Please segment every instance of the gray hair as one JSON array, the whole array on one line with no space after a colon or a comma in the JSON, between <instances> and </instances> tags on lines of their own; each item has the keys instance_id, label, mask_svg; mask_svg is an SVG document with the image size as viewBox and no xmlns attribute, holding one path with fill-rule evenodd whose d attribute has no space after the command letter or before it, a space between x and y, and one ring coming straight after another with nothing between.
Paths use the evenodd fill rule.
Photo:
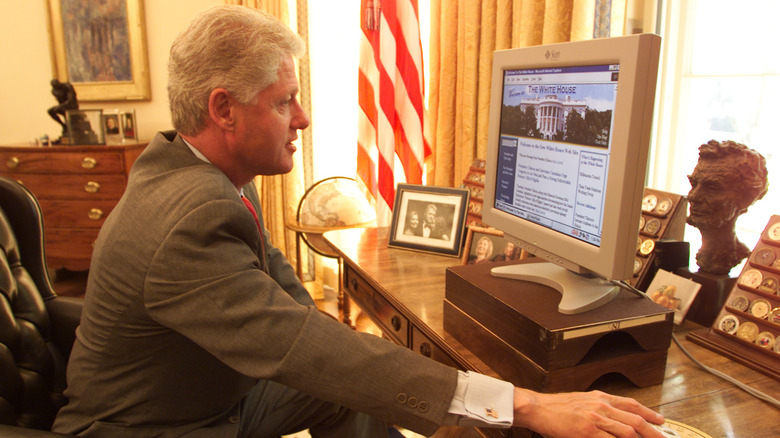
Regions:
<instances>
[{"instance_id":1,"label":"gray hair","mask_svg":"<svg viewBox=\"0 0 780 438\"><path fill-rule=\"evenodd\" d=\"M169 104L174 128L184 135L195 135L203 129L208 111L208 102L211 91L217 88L224 88L243 104L252 104L259 92L276 81L278 68L288 56L300 57L304 51L304 42L286 26L265 12L241 6L226 5L213 7L202 13L176 38L170 50L169 65Z\"/></svg>"}]
</instances>

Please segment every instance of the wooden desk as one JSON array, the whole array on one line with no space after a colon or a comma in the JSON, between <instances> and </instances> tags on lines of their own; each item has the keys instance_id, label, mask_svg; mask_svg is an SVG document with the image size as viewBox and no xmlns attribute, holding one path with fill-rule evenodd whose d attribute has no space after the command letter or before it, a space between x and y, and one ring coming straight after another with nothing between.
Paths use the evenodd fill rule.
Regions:
<instances>
[{"instance_id":1,"label":"wooden desk","mask_svg":"<svg viewBox=\"0 0 780 438\"><path fill-rule=\"evenodd\" d=\"M344 293L358 305L383 331L386 337L400 344L447 364L496 376L492 370L443 329L443 301L445 293L445 267L459 264L459 259L387 247L389 229L368 228L326 232L325 237L341 257L344 271L343 280ZM639 389L619 376L600 380L595 387L607 392L631 397L660 412L668 418L690 425L716 438L729 436L740 437L776 436L780 415L779 410L697 367L674 344L669 348L664 384ZM686 333L701 326L685 323L674 332L687 350L702 362L776 398L780 398L780 382L772 379L686 340ZM473 431L462 430L462 434L449 432L446 436L473 436Z\"/></svg>"}]
</instances>

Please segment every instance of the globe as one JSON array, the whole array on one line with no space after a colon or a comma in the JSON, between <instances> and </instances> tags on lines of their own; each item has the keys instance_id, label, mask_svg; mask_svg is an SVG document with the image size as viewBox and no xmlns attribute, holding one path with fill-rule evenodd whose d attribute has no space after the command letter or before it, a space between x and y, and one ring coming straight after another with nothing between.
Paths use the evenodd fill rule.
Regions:
<instances>
[{"instance_id":1,"label":"globe","mask_svg":"<svg viewBox=\"0 0 780 438\"><path fill-rule=\"evenodd\" d=\"M335 177L320 181L310 188L304 196L299 207L299 220L301 224L306 225L328 227L347 227L360 225L376 220L376 214L375 210L363 188L353 179L342 177Z\"/></svg>"}]
</instances>

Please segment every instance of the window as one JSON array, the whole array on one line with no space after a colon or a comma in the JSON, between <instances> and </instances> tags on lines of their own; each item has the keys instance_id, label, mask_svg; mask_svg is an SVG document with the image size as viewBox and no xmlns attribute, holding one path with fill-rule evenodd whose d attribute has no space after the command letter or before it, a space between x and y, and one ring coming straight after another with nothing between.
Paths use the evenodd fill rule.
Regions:
<instances>
[{"instance_id":1,"label":"window","mask_svg":"<svg viewBox=\"0 0 780 438\"><path fill-rule=\"evenodd\" d=\"M780 11L780 3L773 0L745 0L737 5L727 0L672 0L665 3L662 19L663 52L658 92L655 139L650 159L649 187L686 195L691 188L686 177L693 171L698 159L698 146L712 139L720 141L731 140L742 143L766 157L770 180L769 193L737 221L737 235L752 250L771 215L780 213L776 192L772 190L771 178L780 176L777 129L780 111L780 57L775 50L778 40L774 22ZM691 242L692 257L699 248L700 233L695 228L687 227L686 240Z\"/></svg>"}]
</instances>

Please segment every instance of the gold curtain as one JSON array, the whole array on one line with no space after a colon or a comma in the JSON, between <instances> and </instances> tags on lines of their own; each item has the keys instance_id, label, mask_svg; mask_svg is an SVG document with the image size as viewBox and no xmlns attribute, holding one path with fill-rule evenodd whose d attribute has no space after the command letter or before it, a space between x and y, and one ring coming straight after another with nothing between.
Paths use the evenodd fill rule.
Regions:
<instances>
[{"instance_id":1,"label":"gold curtain","mask_svg":"<svg viewBox=\"0 0 780 438\"><path fill-rule=\"evenodd\" d=\"M307 129L301 137L302 148L300 152L294 155L294 166L291 172L284 175L262 176L255 179L255 183L258 187L265 224L271 236L271 242L283 252L293 265L295 265L295 233L285 229L285 219L289 218L294 219L297 211L297 205L305 190L304 183L304 153L311 151L311 138ZM225 0L226 4L240 5L263 10L273 15L286 24L290 25L290 13L287 0ZM308 72L308 54L298 61L299 78L306 78L301 80L300 99L305 110L310 114ZM306 42L305 33L301 33L299 28L299 33ZM299 23L302 18L305 24L305 17L298 18Z\"/></svg>"},{"instance_id":2,"label":"gold curtain","mask_svg":"<svg viewBox=\"0 0 780 438\"><path fill-rule=\"evenodd\" d=\"M427 170L427 181L433 185L453 187L460 185L474 159L485 158L487 149L487 132L490 78L492 67L492 52L497 50L594 38L594 29L610 28L607 36L622 35L625 20L626 0L431 0L430 66L429 99L429 137L434 151Z\"/></svg>"}]
</instances>

